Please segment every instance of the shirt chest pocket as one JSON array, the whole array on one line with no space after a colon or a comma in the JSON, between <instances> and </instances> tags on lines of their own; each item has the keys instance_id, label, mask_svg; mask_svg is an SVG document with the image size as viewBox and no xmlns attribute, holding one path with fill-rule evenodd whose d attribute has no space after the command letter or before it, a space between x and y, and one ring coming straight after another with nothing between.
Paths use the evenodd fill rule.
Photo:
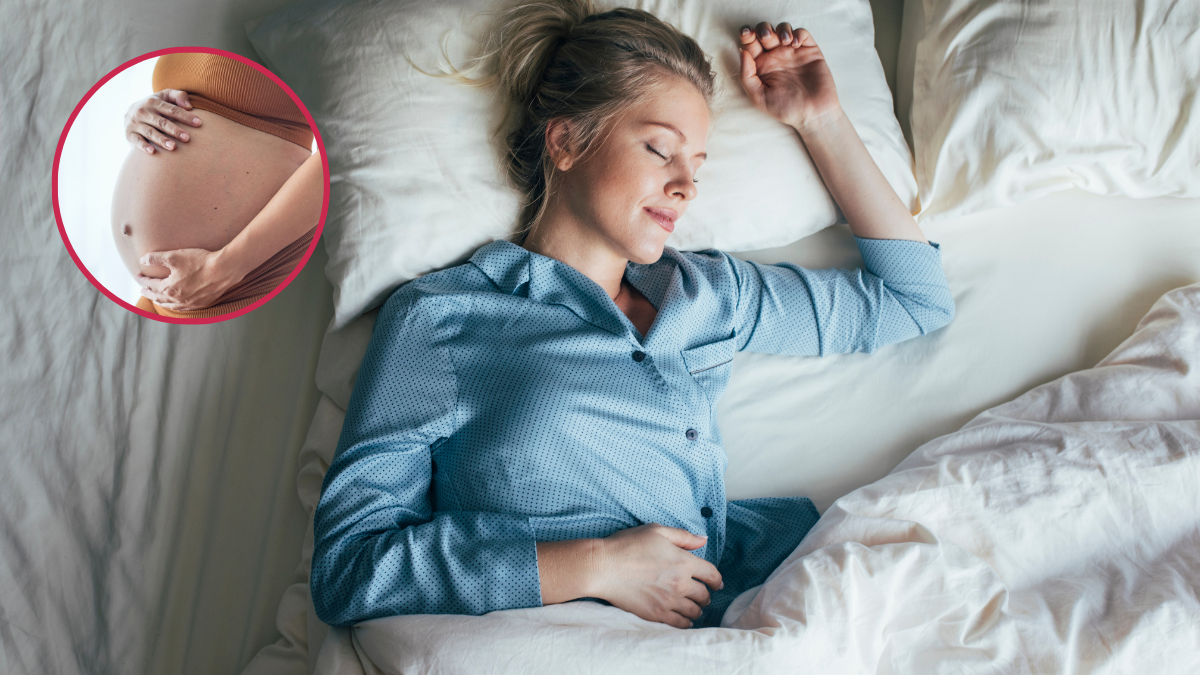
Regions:
<instances>
[{"instance_id":1,"label":"shirt chest pocket","mask_svg":"<svg viewBox=\"0 0 1200 675\"><path fill-rule=\"evenodd\" d=\"M733 356L736 351L736 335L728 338L712 342L682 351L683 360L690 375L703 389L711 404L715 404L725 390L731 373Z\"/></svg>"}]
</instances>

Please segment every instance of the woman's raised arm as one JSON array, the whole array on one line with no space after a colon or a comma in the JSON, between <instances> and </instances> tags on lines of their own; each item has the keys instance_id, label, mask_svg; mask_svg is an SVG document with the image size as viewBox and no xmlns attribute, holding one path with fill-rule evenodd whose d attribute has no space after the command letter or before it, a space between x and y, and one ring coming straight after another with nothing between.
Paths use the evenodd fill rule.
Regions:
<instances>
[{"instance_id":1,"label":"woman's raised arm","mask_svg":"<svg viewBox=\"0 0 1200 675\"><path fill-rule=\"evenodd\" d=\"M770 265L743 261L720 252L739 290L734 325L739 350L800 355L820 355L860 351L867 352L941 328L952 320L956 308L942 269L939 247L929 242L876 164L839 104L833 79L818 46L807 30L761 23L753 30L746 26L741 33L741 82L752 103L798 131L830 192L845 215L863 258L865 269L806 269L787 262Z\"/></svg>"},{"instance_id":2,"label":"woman's raised arm","mask_svg":"<svg viewBox=\"0 0 1200 675\"><path fill-rule=\"evenodd\" d=\"M802 28L793 32L788 23L779 24L779 33L767 23L761 23L753 33L744 27L741 37L741 84L755 106L792 127L799 133L826 186L845 216L852 231L858 237L880 239L904 239L927 242L915 221L875 163L839 103L833 79L821 51L808 31Z\"/></svg>"}]
</instances>

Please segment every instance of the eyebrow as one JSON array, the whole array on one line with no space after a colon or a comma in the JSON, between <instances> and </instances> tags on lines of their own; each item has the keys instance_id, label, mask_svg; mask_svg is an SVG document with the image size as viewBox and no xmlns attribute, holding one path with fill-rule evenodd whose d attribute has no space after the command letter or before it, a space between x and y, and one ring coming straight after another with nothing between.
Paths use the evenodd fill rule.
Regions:
<instances>
[{"instance_id":1,"label":"eyebrow","mask_svg":"<svg viewBox=\"0 0 1200 675\"><path fill-rule=\"evenodd\" d=\"M648 120L645 124L661 126L670 130L676 134L682 140L686 143L687 141L686 137L683 132L673 125L665 122ZM703 152L696 155L697 156L706 159L708 154Z\"/></svg>"}]
</instances>

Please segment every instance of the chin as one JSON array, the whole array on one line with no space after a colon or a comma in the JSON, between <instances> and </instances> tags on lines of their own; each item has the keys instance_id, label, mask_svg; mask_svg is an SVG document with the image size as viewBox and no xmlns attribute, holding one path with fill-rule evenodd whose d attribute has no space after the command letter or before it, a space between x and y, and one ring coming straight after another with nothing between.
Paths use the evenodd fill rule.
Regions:
<instances>
[{"instance_id":1,"label":"chin","mask_svg":"<svg viewBox=\"0 0 1200 675\"><path fill-rule=\"evenodd\" d=\"M632 247L633 254L630 258L631 261L639 264L651 264L658 261L662 256L665 246L665 240L661 241L647 242L639 246Z\"/></svg>"}]
</instances>

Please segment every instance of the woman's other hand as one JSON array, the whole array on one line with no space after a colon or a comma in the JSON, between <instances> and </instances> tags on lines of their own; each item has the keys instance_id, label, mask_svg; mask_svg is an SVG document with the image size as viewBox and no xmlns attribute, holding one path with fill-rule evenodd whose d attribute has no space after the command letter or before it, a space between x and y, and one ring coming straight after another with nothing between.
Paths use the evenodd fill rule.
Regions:
<instances>
[{"instance_id":1,"label":"woman's other hand","mask_svg":"<svg viewBox=\"0 0 1200 675\"><path fill-rule=\"evenodd\" d=\"M644 619L664 623L680 628L691 628L693 620L699 619L710 600L710 590L723 587L721 576L715 565L687 551L702 547L707 539L682 529L649 523L618 531L601 540L596 590L591 594Z\"/></svg>"},{"instance_id":2,"label":"woman's other hand","mask_svg":"<svg viewBox=\"0 0 1200 675\"><path fill-rule=\"evenodd\" d=\"M817 129L836 119L841 110L833 78L820 49L809 32L802 28L794 30L788 23L780 23L776 29L764 21L753 29L745 25L740 32L741 84L754 106L803 133Z\"/></svg>"},{"instance_id":3,"label":"woman's other hand","mask_svg":"<svg viewBox=\"0 0 1200 675\"><path fill-rule=\"evenodd\" d=\"M181 142L189 142L190 134L178 125L177 122L194 127L200 126L201 121L199 117L189 112L192 108L187 93L181 90L167 89L153 94L132 104L125 115L125 131L127 139L136 147L150 154L154 153L156 146L168 150L173 150L177 139Z\"/></svg>"},{"instance_id":4,"label":"woman's other hand","mask_svg":"<svg viewBox=\"0 0 1200 675\"><path fill-rule=\"evenodd\" d=\"M142 288L141 294L163 308L174 311L194 311L212 306L226 290L245 277L230 268L221 257L221 252L195 248L161 252L151 252L143 255L139 261L143 269L147 267L165 269L165 276L157 277L147 276L144 272L137 275L136 280Z\"/></svg>"}]
</instances>

